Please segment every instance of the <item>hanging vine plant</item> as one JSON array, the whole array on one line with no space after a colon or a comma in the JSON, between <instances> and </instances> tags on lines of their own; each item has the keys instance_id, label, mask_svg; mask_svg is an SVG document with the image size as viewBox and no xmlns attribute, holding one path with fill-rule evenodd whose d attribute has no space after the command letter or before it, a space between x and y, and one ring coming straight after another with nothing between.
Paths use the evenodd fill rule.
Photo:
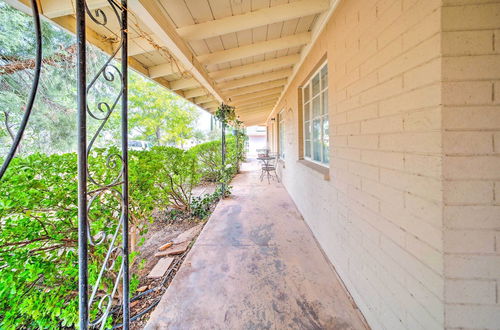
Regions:
<instances>
[{"instance_id":1,"label":"hanging vine plant","mask_svg":"<svg viewBox=\"0 0 500 330\"><path fill-rule=\"evenodd\" d=\"M232 126L233 126L235 130L242 130L243 126L243 122L236 118L232 121Z\"/></svg>"},{"instance_id":2,"label":"hanging vine plant","mask_svg":"<svg viewBox=\"0 0 500 330\"><path fill-rule=\"evenodd\" d=\"M236 120L235 107L222 103L217 110L215 114L215 117L222 123L226 125L227 125Z\"/></svg>"}]
</instances>

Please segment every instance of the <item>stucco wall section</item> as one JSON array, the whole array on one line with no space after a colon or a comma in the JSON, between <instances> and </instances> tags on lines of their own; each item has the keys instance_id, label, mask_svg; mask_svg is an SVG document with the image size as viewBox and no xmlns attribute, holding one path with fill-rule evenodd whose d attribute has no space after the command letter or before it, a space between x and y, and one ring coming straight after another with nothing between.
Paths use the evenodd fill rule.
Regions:
<instances>
[{"instance_id":1,"label":"stucco wall section","mask_svg":"<svg viewBox=\"0 0 500 330\"><path fill-rule=\"evenodd\" d=\"M284 183L311 228L371 326L375 329L442 329L444 325L443 219L441 105L441 0L391 0L375 1L349 0L342 1L295 78L277 109L286 109L286 165L282 172ZM329 113L331 132L330 179L299 162L299 118L298 89L326 53L329 67Z\"/></svg>"},{"instance_id":2,"label":"stucco wall section","mask_svg":"<svg viewBox=\"0 0 500 330\"><path fill-rule=\"evenodd\" d=\"M444 227L446 326L450 328L463 328L500 329L500 114L500 1L492 1L479 5L477 1L446 0L442 11L443 93L443 138L444 160L443 164L444 186Z\"/></svg>"}]
</instances>

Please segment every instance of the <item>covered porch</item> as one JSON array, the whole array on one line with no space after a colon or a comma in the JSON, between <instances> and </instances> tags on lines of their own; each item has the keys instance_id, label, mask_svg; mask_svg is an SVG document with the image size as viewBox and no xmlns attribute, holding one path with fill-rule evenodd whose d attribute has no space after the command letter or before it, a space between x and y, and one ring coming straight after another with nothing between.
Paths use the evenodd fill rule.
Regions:
<instances>
[{"instance_id":1,"label":"covered porch","mask_svg":"<svg viewBox=\"0 0 500 330\"><path fill-rule=\"evenodd\" d=\"M362 316L347 292L331 264L323 253L310 230L283 186L275 181L259 181L260 169L258 162L254 161L243 164L241 172L232 182L232 195L219 203L148 322L146 329L367 329Z\"/></svg>"},{"instance_id":2,"label":"covered porch","mask_svg":"<svg viewBox=\"0 0 500 330\"><path fill-rule=\"evenodd\" d=\"M233 182L233 195L220 203L146 326L150 329L221 328L235 329L288 328L322 329L367 328L357 306L373 329L499 329L500 319L500 21L500 1L422 0L129 0L124 10L129 14L125 52L130 67L214 115L222 102L235 107L237 119L247 126L266 126L267 146L281 158L279 167L284 184L260 182L255 162L247 164ZM87 40L114 57L122 46L111 31L125 31L116 21L101 24L87 20ZM73 1L40 0L41 14L72 33L76 31ZM97 17L105 13L112 18L115 1L87 0L88 11ZM29 13L28 0L6 1Z\"/></svg>"}]
</instances>

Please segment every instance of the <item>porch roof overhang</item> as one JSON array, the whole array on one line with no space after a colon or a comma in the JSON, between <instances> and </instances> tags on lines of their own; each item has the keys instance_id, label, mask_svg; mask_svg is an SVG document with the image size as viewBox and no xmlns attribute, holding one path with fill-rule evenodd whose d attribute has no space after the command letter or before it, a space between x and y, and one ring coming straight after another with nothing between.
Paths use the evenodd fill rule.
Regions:
<instances>
[{"instance_id":1,"label":"porch roof overhang","mask_svg":"<svg viewBox=\"0 0 500 330\"><path fill-rule=\"evenodd\" d=\"M221 101L235 106L239 118L247 126L265 123L280 99L307 53L340 0L244 0L238 3L230 0L128 0L129 12L129 66L135 70L212 113ZM38 0L42 15L56 24L71 32L75 32L74 0ZM114 33L119 30L118 22L109 21L106 28L88 20L87 38L89 42L110 54L118 47ZM90 10L100 9L112 18L112 10L107 0L86 0ZM11 4L29 13L29 0L6 0Z\"/></svg>"}]
</instances>

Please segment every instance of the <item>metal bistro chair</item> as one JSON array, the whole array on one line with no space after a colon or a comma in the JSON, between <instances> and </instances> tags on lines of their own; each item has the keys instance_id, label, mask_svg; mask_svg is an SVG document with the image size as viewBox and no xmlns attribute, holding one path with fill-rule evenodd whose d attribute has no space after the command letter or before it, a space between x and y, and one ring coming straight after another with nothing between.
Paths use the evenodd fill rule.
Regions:
<instances>
[{"instance_id":1,"label":"metal bistro chair","mask_svg":"<svg viewBox=\"0 0 500 330\"><path fill-rule=\"evenodd\" d=\"M264 157L259 157L259 158L262 162L261 170L261 174L260 179L262 183L264 176L267 176L268 181L269 185L271 177L272 179L276 178L276 179L279 184L280 181L276 171L277 155L270 153L268 153L268 155Z\"/></svg>"},{"instance_id":2,"label":"metal bistro chair","mask_svg":"<svg viewBox=\"0 0 500 330\"><path fill-rule=\"evenodd\" d=\"M257 153L257 158L260 159L260 158L269 156L269 152L270 150L266 148L262 148L264 149L256 149Z\"/></svg>"}]
</instances>

